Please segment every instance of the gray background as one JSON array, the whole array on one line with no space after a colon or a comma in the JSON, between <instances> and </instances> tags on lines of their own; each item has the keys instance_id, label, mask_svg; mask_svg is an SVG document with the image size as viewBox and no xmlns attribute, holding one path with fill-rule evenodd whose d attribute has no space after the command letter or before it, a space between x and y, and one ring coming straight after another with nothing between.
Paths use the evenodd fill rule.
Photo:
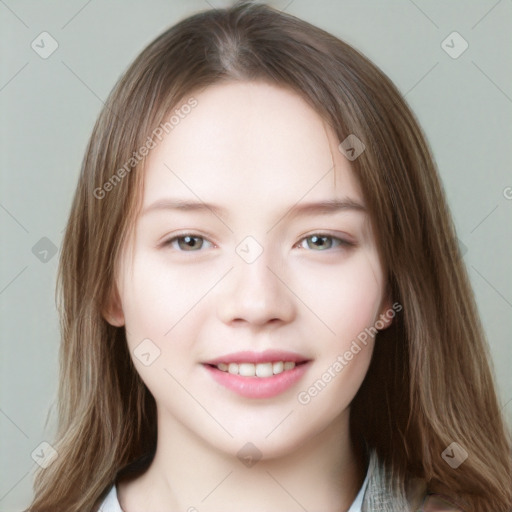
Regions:
<instances>
[{"instance_id":1,"label":"gray background","mask_svg":"<svg viewBox=\"0 0 512 512\"><path fill-rule=\"evenodd\" d=\"M2 234L0 276L1 350L0 425L1 452L0 473L0 510L12 512L29 504L35 463L30 454L45 440L51 441L55 426L53 413L57 386L59 330L54 300L56 271L60 244L87 139L104 101L119 76L146 44L177 20L204 8L228 6L227 0L162 1L30 1L0 0L1 67L0 82L1 128L0 223ZM429 139L442 176L489 341L503 409L512 425L512 381L510 377L512 314L511 234L512 186L510 142L512 138L512 69L511 50L512 0L449 1L405 0L386 1L276 0L270 4L328 30L358 48L386 72L404 94L417 115ZM45 60L32 49L31 43L42 45L39 35L46 30L58 43L57 50ZM456 30L470 46L457 59L449 55L462 49L463 42L450 34ZM45 52L49 49L49 39L45 39Z\"/></svg>"}]
</instances>

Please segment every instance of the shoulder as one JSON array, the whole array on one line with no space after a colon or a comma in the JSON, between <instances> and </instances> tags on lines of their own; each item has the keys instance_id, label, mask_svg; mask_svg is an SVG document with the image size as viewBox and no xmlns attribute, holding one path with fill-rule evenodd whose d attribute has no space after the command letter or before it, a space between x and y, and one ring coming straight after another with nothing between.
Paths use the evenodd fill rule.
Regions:
<instances>
[{"instance_id":1,"label":"shoulder","mask_svg":"<svg viewBox=\"0 0 512 512\"><path fill-rule=\"evenodd\" d=\"M432 493L428 493L425 497L421 507L417 512L464 512L463 509L459 508L456 504L447 497L441 494Z\"/></svg>"},{"instance_id":2,"label":"shoulder","mask_svg":"<svg viewBox=\"0 0 512 512\"><path fill-rule=\"evenodd\" d=\"M448 493L444 493L438 489L433 489L429 487L424 479L420 478L412 478L407 481L406 489L406 493L409 505L414 512L464 512L464 510L448 497Z\"/></svg>"},{"instance_id":3,"label":"shoulder","mask_svg":"<svg viewBox=\"0 0 512 512\"><path fill-rule=\"evenodd\" d=\"M117 495L117 490L115 485L112 485L108 490L107 494L103 500L100 504L96 512L123 512L120 506Z\"/></svg>"},{"instance_id":4,"label":"shoulder","mask_svg":"<svg viewBox=\"0 0 512 512\"><path fill-rule=\"evenodd\" d=\"M368 469L369 473L368 487L364 497L362 512L372 512L376 510L390 512L402 511L421 512L467 512L450 497L453 493L438 486L434 486L432 481L427 482L425 478L409 474L404 478L394 471L379 458L374 448L370 453L370 457Z\"/></svg>"}]
</instances>

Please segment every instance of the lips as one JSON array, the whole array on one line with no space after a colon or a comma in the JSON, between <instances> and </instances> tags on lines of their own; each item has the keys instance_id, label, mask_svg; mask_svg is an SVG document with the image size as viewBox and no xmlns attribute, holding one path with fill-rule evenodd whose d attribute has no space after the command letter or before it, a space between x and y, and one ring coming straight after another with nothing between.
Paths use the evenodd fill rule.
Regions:
<instances>
[{"instance_id":1,"label":"lips","mask_svg":"<svg viewBox=\"0 0 512 512\"><path fill-rule=\"evenodd\" d=\"M261 352L241 352L229 354L208 361L202 364L214 380L237 394L250 398L269 398L284 392L293 386L304 374L309 366L310 360L299 354L293 352L277 351L272 350Z\"/></svg>"}]
</instances>

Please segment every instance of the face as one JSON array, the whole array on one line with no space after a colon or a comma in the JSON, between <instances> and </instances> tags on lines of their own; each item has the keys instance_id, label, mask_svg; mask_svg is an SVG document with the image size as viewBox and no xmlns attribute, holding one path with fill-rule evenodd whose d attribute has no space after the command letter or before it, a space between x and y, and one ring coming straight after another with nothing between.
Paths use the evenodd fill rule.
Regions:
<instances>
[{"instance_id":1,"label":"face","mask_svg":"<svg viewBox=\"0 0 512 512\"><path fill-rule=\"evenodd\" d=\"M346 158L337 148L339 141L315 111L292 91L257 82L217 84L194 96L198 103L151 151L147 160L142 208L120 262L117 286L118 297L104 315L112 325L126 326L127 340L134 365L156 400L160 425L181 425L208 445L234 454L249 440L268 458L291 451L331 426L347 426L350 403L364 379L373 350L372 327L386 328L390 321L386 284L360 187Z\"/></svg>"}]
</instances>

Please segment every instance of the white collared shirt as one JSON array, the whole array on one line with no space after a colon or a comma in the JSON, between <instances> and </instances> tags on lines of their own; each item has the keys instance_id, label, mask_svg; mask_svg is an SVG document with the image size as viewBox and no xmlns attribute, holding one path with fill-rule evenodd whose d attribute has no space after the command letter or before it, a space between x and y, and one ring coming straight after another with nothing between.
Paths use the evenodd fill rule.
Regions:
<instances>
[{"instance_id":1,"label":"white collared shirt","mask_svg":"<svg viewBox=\"0 0 512 512\"><path fill-rule=\"evenodd\" d=\"M99 508L99 512L124 512L121 507L118 500L117 495L117 490L115 485L112 487ZM368 472L358 494L355 499L351 506L347 512L361 512L362 502L363 504L363 499L368 483L369 476Z\"/></svg>"}]
</instances>

